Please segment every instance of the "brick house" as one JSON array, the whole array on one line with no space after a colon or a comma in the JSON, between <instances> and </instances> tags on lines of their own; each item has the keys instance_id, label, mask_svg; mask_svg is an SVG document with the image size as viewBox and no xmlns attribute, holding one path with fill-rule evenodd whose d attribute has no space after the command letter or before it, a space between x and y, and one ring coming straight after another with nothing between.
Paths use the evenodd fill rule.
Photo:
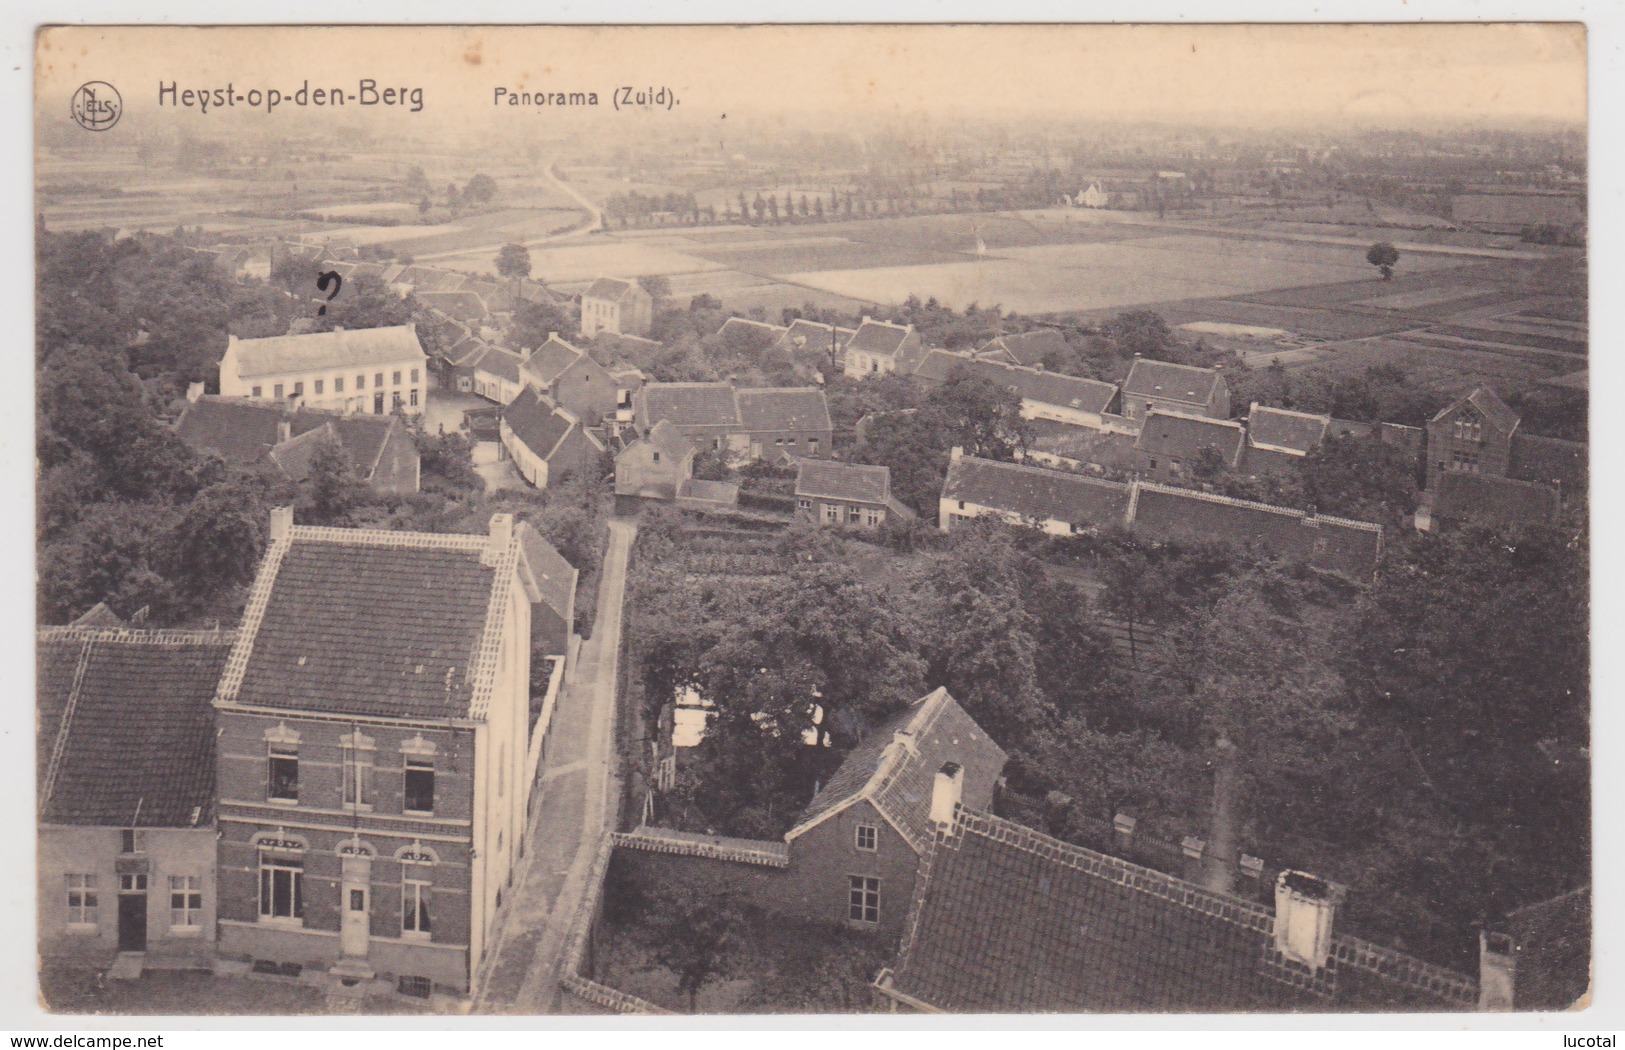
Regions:
<instances>
[{"instance_id":1,"label":"brick house","mask_svg":"<svg viewBox=\"0 0 1625 1050\"><path fill-rule=\"evenodd\" d=\"M798 520L819 524L876 528L889 517L909 521L916 517L913 511L892 497L889 486L890 472L888 467L859 465L835 461L799 460L795 487Z\"/></svg>"},{"instance_id":2,"label":"brick house","mask_svg":"<svg viewBox=\"0 0 1625 1050\"><path fill-rule=\"evenodd\" d=\"M459 374L466 373L470 380L470 391L499 405L507 405L517 397L526 383L521 371L525 361L524 354L493 344L483 344L478 352L460 361L456 367Z\"/></svg>"},{"instance_id":3,"label":"brick house","mask_svg":"<svg viewBox=\"0 0 1625 1050\"><path fill-rule=\"evenodd\" d=\"M522 381L535 387L588 426L594 426L617 410L620 385L611 373L585 352L558 337L557 333L550 333L549 338L539 347L525 354L519 369Z\"/></svg>"},{"instance_id":4,"label":"brick house","mask_svg":"<svg viewBox=\"0 0 1625 1050\"><path fill-rule=\"evenodd\" d=\"M679 383L647 383L633 395L633 413L635 424L645 434L657 423L663 420L671 424L681 436L694 444L720 448L726 447L727 439L741 430L738 402L731 384L724 382L683 382Z\"/></svg>"},{"instance_id":5,"label":"brick house","mask_svg":"<svg viewBox=\"0 0 1625 1050\"><path fill-rule=\"evenodd\" d=\"M929 851L934 830L930 813L937 779L950 779L968 802L991 808L1007 755L941 687L917 701L866 736L846 757L781 842L727 839L649 827L616 836L617 862L658 881L737 891L770 912L841 924L853 929L877 933L893 944L902 932L923 856Z\"/></svg>"},{"instance_id":6,"label":"brick house","mask_svg":"<svg viewBox=\"0 0 1625 1050\"><path fill-rule=\"evenodd\" d=\"M557 405L546 395L533 386L528 385L502 412L499 425L499 439L519 474L534 487L543 489L566 473L597 480L599 459L608 449L574 414Z\"/></svg>"},{"instance_id":7,"label":"brick house","mask_svg":"<svg viewBox=\"0 0 1625 1050\"><path fill-rule=\"evenodd\" d=\"M1246 423L1246 464L1248 472L1257 473L1295 471L1309 453L1320 446L1332 428L1331 416L1262 406L1254 401L1250 406Z\"/></svg>"},{"instance_id":8,"label":"brick house","mask_svg":"<svg viewBox=\"0 0 1625 1050\"><path fill-rule=\"evenodd\" d=\"M309 407L341 412L383 415L399 410L410 415L421 415L426 401L426 357L412 324L380 328L330 331L244 340L231 335L219 366L220 395L285 402L297 400Z\"/></svg>"},{"instance_id":9,"label":"brick house","mask_svg":"<svg viewBox=\"0 0 1625 1050\"><path fill-rule=\"evenodd\" d=\"M247 400L203 395L190 402L172 427L177 437L195 451L215 454L235 466L247 469L268 465L296 482L309 477L310 457L319 442L336 444L357 480L382 494L409 495L420 490L420 455L406 424L394 416L346 415Z\"/></svg>"},{"instance_id":10,"label":"brick house","mask_svg":"<svg viewBox=\"0 0 1625 1050\"><path fill-rule=\"evenodd\" d=\"M1206 466L1227 471L1239 468L1245 450L1247 433L1241 424L1227 420L1183 414L1158 408L1153 410L1145 417L1135 445L1137 472L1160 481L1170 481L1195 475Z\"/></svg>"},{"instance_id":11,"label":"brick house","mask_svg":"<svg viewBox=\"0 0 1625 1050\"><path fill-rule=\"evenodd\" d=\"M1118 397L1118 389L1111 384L1046 370L1042 366L1030 367L935 349L926 352L912 374L923 383L941 384L958 372L969 373L1016 394L1021 400L1020 414L1024 419L1053 421L1102 429L1107 427L1110 413Z\"/></svg>"},{"instance_id":12,"label":"brick house","mask_svg":"<svg viewBox=\"0 0 1625 1050\"><path fill-rule=\"evenodd\" d=\"M872 375L879 375L894 372L911 373L923 355L920 337L911 325L898 325L864 316L860 326L847 342L844 349L844 374L859 379Z\"/></svg>"},{"instance_id":13,"label":"brick house","mask_svg":"<svg viewBox=\"0 0 1625 1050\"><path fill-rule=\"evenodd\" d=\"M408 994L472 995L524 842L529 790L529 756L548 727L530 695L532 607L542 597L523 531L508 514L493 515L488 535L427 534L294 526L289 508L273 511L270 541L216 694L218 811L219 955L228 965L319 970L343 982L386 980Z\"/></svg>"},{"instance_id":14,"label":"brick house","mask_svg":"<svg viewBox=\"0 0 1625 1050\"><path fill-rule=\"evenodd\" d=\"M1588 487L1588 449L1585 444L1527 434L1521 428L1521 418L1486 387L1480 387L1440 411L1427 425L1426 464L1427 490L1436 492L1447 474L1474 474L1536 484L1553 488L1563 500L1582 498Z\"/></svg>"},{"instance_id":15,"label":"brick house","mask_svg":"<svg viewBox=\"0 0 1625 1050\"><path fill-rule=\"evenodd\" d=\"M1230 411L1230 397L1227 385L1220 370L1182 365L1137 357L1121 387L1122 415L1130 420L1143 421L1150 412L1156 409L1220 419L1228 418Z\"/></svg>"},{"instance_id":16,"label":"brick house","mask_svg":"<svg viewBox=\"0 0 1625 1050\"><path fill-rule=\"evenodd\" d=\"M637 282L608 278L598 278L581 295L581 321L580 330L583 338L590 340L601 332L619 335L648 336L652 326L653 299Z\"/></svg>"},{"instance_id":17,"label":"brick house","mask_svg":"<svg viewBox=\"0 0 1625 1050\"><path fill-rule=\"evenodd\" d=\"M215 879L214 722L211 704L219 677L236 637L235 632L52 627L37 633L38 893L39 955L102 967L122 952L121 972L138 976L142 963L206 967L215 945Z\"/></svg>"},{"instance_id":18,"label":"brick house","mask_svg":"<svg viewBox=\"0 0 1625 1050\"><path fill-rule=\"evenodd\" d=\"M735 392L739 422L739 435L730 435L729 446L737 448L742 437L744 451L751 460L767 459L774 463L786 458L821 457L830 455L833 427L824 390L816 387L777 387L773 388L739 388Z\"/></svg>"},{"instance_id":19,"label":"brick house","mask_svg":"<svg viewBox=\"0 0 1625 1050\"><path fill-rule=\"evenodd\" d=\"M631 508L630 500L641 499L674 500L685 483L692 479L695 448L670 421L662 419L651 427L646 434L629 442L615 458L615 489L618 507L622 505Z\"/></svg>"},{"instance_id":20,"label":"brick house","mask_svg":"<svg viewBox=\"0 0 1625 1050\"><path fill-rule=\"evenodd\" d=\"M1047 358L1052 359L1069 351L1062 333L1055 329L1042 328L1030 332L999 336L983 344L975 353L979 359L995 361L1006 364L1030 367L1043 366Z\"/></svg>"}]
</instances>

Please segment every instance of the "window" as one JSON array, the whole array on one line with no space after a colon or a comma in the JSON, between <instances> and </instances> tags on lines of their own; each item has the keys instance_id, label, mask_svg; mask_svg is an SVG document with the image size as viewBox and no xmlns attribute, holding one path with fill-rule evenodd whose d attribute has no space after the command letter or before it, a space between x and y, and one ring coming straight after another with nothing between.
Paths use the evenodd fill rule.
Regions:
<instances>
[{"instance_id":1,"label":"window","mask_svg":"<svg viewBox=\"0 0 1625 1050\"><path fill-rule=\"evenodd\" d=\"M146 849L145 831L126 829L121 831L121 852L127 854L143 853Z\"/></svg>"},{"instance_id":2,"label":"window","mask_svg":"<svg viewBox=\"0 0 1625 1050\"><path fill-rule=\"evenodd\" d=\"M652 451L652 462L656 464L660 463L660 451Z\"/></svg>"},{"instance_id":3,"label":"window","mask_svg":"<svg viewBox=\"0 0 1625 1050\"><path fill-rule=\"evenodd\" d=\"M269 746L268 765L268 799L293 802L298 802L298 774L299 760L297 747L273 744Z\"/></svg>"},{"instance_id":4,"label":"window","mask_svg":"<svg viewBox=\"0 0 1625 1050\"><path fill-rule=\"evenodd\" d=\"M825 522L829 524L840 524L840 506L836 504L823 504L823 517Z\"/></svg>"},{"instance_id":5,"label":"window","mask_svg":"<svg viewBox=\"0 0 1625 1050\"><path fill-rule=\"evenodd\" d=\"M93 874L66 874L68 921L71 925L94 925L97 920L97 876Z\"/></svg>"},{"instance_id":6,"label":"window","mask_svg":"<svg viewBox=\"0 0 1625 1050\"><path fill-rule=\"evenodd\" d=\"M408 811L430 813L434 808L434 769L432 759L413 756L409 756L405 759L404 782L404 809Z\"/></svg>"},{"instance_id":7,"label":"window","mask_svg":"<svg viewBox=\"0 0 1625 1050\"><path fill-rule=\"evenodd\" d=\"M412 368L410 371L410 382L416 384L419 380L419 368Z\"/></svg>"},{"instance_id":8,"label":"window","mask_svg":"<svg viewBox=\"0 0 1625 1050\"><path fill-rule=\"evenodd\" d=\"M798 505L802 510L811 511L813 507L813 503L811 499L803 498L798 500Z\"/></svg>"},{"instance_id":9,"label":"window","mask_svg":"<svg viewBox=\"0 0 1625 1050\"><path fill-rule=\"evenodd\" d=\"M861 509L855 506L848 507L847 517L848 523L855 525L861 522Z\"/></svg>"},{"instance_id":10,"label":"window","mask_svg":"<svg viewBox=\"0 0 1625 1050\"><path fill-rule=\"evenodd\" d=\"M856 826L855 843L856 848L860 850L877 851L877 827L872 825L860 824Z\"/></svg>"},{"instance_id":11,"label":"window","mask_svg":"<svg viewBox=\"0 0 1625 1050\"><path fill-rule=\"evenodd\" d=\"M865 523L867 526L874 527L879 525L882 519L881 512L873 508L865 510Z\"/></svg>"},{"instance_id":12,"label":"window","mask_svg":"<svg viewBox=\"0 0 1625 1050\"><path fill-rule=\"evenodd\" d=\"M380 372L375 374L374 379L374 387L382 387L384 384L384 373Z\"/></svg>"},{"instance_id":13,"label":"window","mask_svg":"<svg viewBox=\"0 0 1625 1050\"><path fill-rule=\"evenodd\" d=\"M343 802L346 807L365 809L370 809L373 795L372 784L373 752L374 744L373 739L357 734L347 734L341 741L343 792Z\"/></svg>"},{"instance_id":14,"label":"window","mask_svg":"<svg viewBox=\"0 0 1625 1050\"><path fill-rule=\"evenodd\" d=\"M261 398L262 396L263 387L257 385L252 387L251 394L252 398Z\"/></svg>"},{"instance_id":15,"label":"window","mask_svg":"<svg viewBox=\"0 0 1625 1050\"><path fill-rule=\"evenodd\" d=\"M868 923L879 923L879 901L880 879L863 876L853 875L849 877L849 917L852 921Z\"/></svg>"},{"instance_id":16,"label":"window","mask_svg":"<svg viewBox=\"0 0 1625 1050\"><path fill-rule=\"evenodd\" d=\"M431 934L430 901L430 882L427 877L428 869L427 865L412 863L402 863L402 935L417 935L424 940Z\"/></svg>"},{"instance_id":17,"label":"window","mask_svg":"<svg viewBox=\"0 0 1625 1050\"><path fill-rule=\"evenodd\" d=\"M335 377L334 382L334 393L343 393L344 389L344 381L343 377Z\"/></svg>"},{"instance_id":18,"label":"window","mask_svg":"<svg viewBox=\"0 0 1625 1050\"><path fill-rule=\"evenodd\" d=\"M402 395L400 391L394 391L392 394L392 408L398 410L402 407L403 403Z\"/></svg>"},{"instance_id":19,"label":"window","mask_svg":"<svg viewBox=\"0 0 1625 1050\"><path fill-rule=\"evenodd\" d=\"M809 453L815 457L819 451L819 438L809 438L808 443Z\"/></svg>"},{"instance_id":20,"label":"window","mask_svg":"<svg viewBox=\"0 0 1625 1050\"><path fill-rule=\"evenodd\" d=\"M197 927L200 923L199 916L202 906L201 877L194 875L172 876L169 877L171 916L171 927Z\"/></svg>"},{"instance_id":21,"label":"window","mask_svg":"<svg viewBox=\"0 0 1625 1050\"><path fill-rule=\"evenodd\" d=\"M132 893L144 893L147 889L147 875L139 873L121 873L119 877L120 881L119 892Z\"/></svg>"},{"instance_id":22,"label":"window","mask_svg":"<svg viewBox=\"0 0 1625 1050\"><path fill-rule=\"evenodd\" d=\"M392 385L400 386L402 379L402 371L397 370L392 373Z\"/></svg>"},{"instance_id":23,"label":"window","mask_svg":"<svg viewBox=\"0 0 1625 1050\"><path fill-rule=\"evenodd\" d=\"M364 374L357 374L355 381L355 386L358 391L365 389L365 378Z\"/></svg>"},{"instance_id":24,"label":"window","mask_svg":"<svg viewBox=\"0 0 1625 1050\"><path fill-rule=\"evenodd\" d=\"M303 898L302 894L303 868L302 858L262 851L260 857L259 914L262 919L303 920Z\"/></svg>"},{"instance_id":25,"label":"window","mask_svg":"<svg viewBox=\"0 0 1625 1050\"><path fill-rule=\"evenodd\" d=\"M284 385L279 383L273 385L273 394L276 399L282 399L284 396Z\"/></svg>"},{"instance_id":26,"label":"window","mask_svg":"<svg viewBox=\"0 0 1625 1050\"><path fill-rule=\"evenodd\" d=\"M966 509L966 501L962 500L958 500L958 510L963 511Z\"/></svg>"},{"instance_id":27,"label":"window","mask_svg":"<svg viewBox=\"0 0 1625 1050\"><path fill-rule=\"evenodd\" d=\"M319 396L323 394L324 390L324 381L320 379L315 379L313 385L313 390L314 394Z\"/></svg>"},{"instance_id":28,"label":"window","mask_svg":"<svg viewBox=\"0 0 1625 1050\"><path fill-rule=\"evenodd\" d=\"M304 385L302 381L298 381L293 384L293 396L302 396L304 391Z\"/></svg>"},{"instance_id":29,"label":"window","mask_svg":"<svg viewBox=\"0 0 1625 1050\"><path fill-rule=\"evenodd\" d=\"M785 444L785 439L781 437L782 438L776 438L774 442L775 446L779 447L783 447Z\"/></svg>"},{"instance_id":30,"label":"window","mask_svg":"<svg viewBox=\"0 0 1625 1050\"><path fill-rule=\"evenodd\" d=\"M409 405L416 408L419 404L419 390L414 388L409 391Z\"/></svg>"}]
</instances>

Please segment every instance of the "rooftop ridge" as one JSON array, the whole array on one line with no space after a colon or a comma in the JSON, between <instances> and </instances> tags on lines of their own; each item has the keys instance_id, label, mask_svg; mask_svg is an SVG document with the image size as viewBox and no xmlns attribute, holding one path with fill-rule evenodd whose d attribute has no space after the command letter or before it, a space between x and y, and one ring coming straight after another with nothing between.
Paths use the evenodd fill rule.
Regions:
<instances>
[{"instance_id":1,"label":"rooftop ridge","mask_svg":"<svg viewBox=\"0 0 1625 1050\"><path fill-rule=\"evenodd\" d=\"M993 460L964 454L959 461L989 464L1001 468L1013 468L1017 470L1047 477L1055 477L1087 483L1094 486L1120 490L1129 487L1129 483L1111 481L1106 479L1017 462Z\"/></svg>"},{"instance_id":2,"label":"rooftop ridge","mask_svg":"<svg viewBox=\"0 0 1625 1050\"><path fill-rule=\"evenodd\" d=\"M470 719L482 719L487 715L494 688L511 587L517 576L518 563L522 555L520 537L515 533L494 564L494 577L480 641L476 650L474 664L469 670L472 686L468 712ZM489 542L487 538L479 545L482 549Z\"/></svg>"},{"instance_id":3,"label":"rooftop ridge","mask_svg":"<svg viewBox=\"0 0 1625 1050\"><path fill-rule=\"evenodd\" d=\"M697 857L776 868L787 868L789 864L788 846L785 842L748 840L716 836L705 836L646 825L640 825L631 832L614 832L610 838L616 846L651 852Z\"/></svg>"},{"instance_id":4,"label":"rooftop ridge","mask_svg":"<svg viewBox=\"0 0 1625 1050\"><path fill-rule=\"evenodd\" d=\"M1189 365L1149 358L1137 358L1133 364L1145 363L1152 364L1162 367L1173 368L1205 374L1212 374L1217 370L1206 367Z\"/></svg>"},{"instance_id":5,"label":"rooftop ridge","mask_svg":"<svg viewBox=\"0 0 1625 1050\"><path fill-rule=\"evenodd\" d=\"M1222 419L1158 407L1151 410L1147 415L1147 423L1151 416L1161 416L1199 422L1209 425L1217 425L1235 429L1238 433L1245 432L1246 428L1238 421Z\"/></svg>"},{"instance_id":6,"label":"rooftop ridge","mask_svg":"<svg viewBox=\"0 0 1625 1050\"><path fill-rule=\"evenodd\" d=\"M77 627L66 625L41 627L37 631L38 641L80 640L134 644L185 645L234 642L239 632L236 628L190 629L156 629L101 627Z\"/></svg>"},{"instance_id":7,"label":"rooftop ridge","mask_svg":"<svg viewBox=\"0 0 1625 1050\"><path fill-rule=\"evenodd\" d=\"M1266 405L1260 405L1257 401L1250 402L1249 414L1262 410L1269 412L1296 416L1301 418L1327 421L1328 426L1332 418L1329 414L1321 413L1312 413Z\"/></svg>"},{"instance_id":8,"label":"rooftop ridge","mask_svg":"<svg viewBox=\"0 0 1625 1050\"><path fill-rule=\"evenodd\" d=\"M1382 525L1321 514L1239 499L1221 495L1145 481L1136 481L1131 484L1145 490L1241 508L1259 510L1304 521L1332 524L1380 534L1382 530Z\"/></svg>"},{"instance_id":9,"label":"rooftop ridge","mask_svg":"<svg viewBox=\"0 0 1625 1050\"><path fill-rule=\"evenodd\" d=\"M375 529L349 529L327 526L294 525L289 540L296 541L337 543L360 546L372 546L480 552L484 550L490 540L483 534L449 533L429 533Z\"/></svg>"},{"instance_id":10,"label":"rooftop ridge","mask_svg":"<svg viewBox=\"0 0 1625 1050\"><path fill-rule=\"evenodd\" d=\"M41 813L45 813L45 805L53 795L56 780L69 737L72 721L95 642L94 638L85 638L82 644L69 692L61 717L49 760L44 784L40 792L39 804Z\"/></svg>"},{"instance_id":11,"label":"rooftop ridge","mask_svg":"<svg viewBox=\"0 0 1625 1050\"><path fill-rule=\"evenodd\" d=\"M226 662L216 693L216 703L235 701L239 693L257 634L264 617L281 564L292 544L292 536L270 543L249 595L236 640ZM299 527L295 526L292 532L297 532Z\"/></svg>"},{"instance_id":12,"label":"rooftop ridge","mask_svg":"<svg viewBox=\"0 0 1625 1050\"><path fill-rule=\"evenodd\" d=\"M921 842L905 821L888 811L884 801L884 794L907 760L910 750L894 736L893 742L888 744L874 774L857 795L868 800L883 812L896 829L920 852L924 852L928 842ZM929 729L947 708L946 699L948 695L946 688L940 686L919 701L919 709L901 733L916 739Z\"/></svg>"}]
</instances>

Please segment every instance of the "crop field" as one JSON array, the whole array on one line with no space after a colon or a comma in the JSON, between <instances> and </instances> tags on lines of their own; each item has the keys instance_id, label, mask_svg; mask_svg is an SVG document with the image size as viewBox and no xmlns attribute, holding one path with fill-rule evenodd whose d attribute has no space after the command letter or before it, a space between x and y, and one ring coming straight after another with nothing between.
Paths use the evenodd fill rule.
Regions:
<instances>
[{"instance_id":1,"label":"crop field","mask_svg":"<svg viewBox=\"0 0 1625 1050\"><path fill-rule=\"evenodd\" d=\"M1339 375L1357 375L1376 364L1392 364L1402 368L1413 383L1448 394L1464 394L1480 383L1487 383L1503 393L1524 388L1554 374L1553 369L1540 361L1527 357L1488 353L1479 350L1430 345L1406 339L1381 338L1326 346L1313 362L1303 362Z\"/></svg>"},{"instance_id":2,"label":"crop field","mask_svg":"<svg viewBox=\"0 0 1625 1050\"><path fill-rule=\"evenodd\" d=\"M628 277L685 273L726 268L721 265L655 245L598 237L559 245L530 247L533 277L550 282L587 281L602 276ZM419 260L445 269L494 272L494 261L501 242L485 235L486 248L461 252L434 253L433 257L418 256Z\"/></svg>"},{"instance_id":3,"label":"crop field","mask_svg":"<svg viewBox=\"0 0 1625 1050\"><path fill-rule=\"evenodd\" d=\"M757 273L780 274L814 270L859 269L962 261L963 255L940 250L915 248L909 245L851 241L833 238L820 238L800 241L782 241L750 246L709 246L690 249L694 255L740 270Z\"/></svg>"}]
</instances>

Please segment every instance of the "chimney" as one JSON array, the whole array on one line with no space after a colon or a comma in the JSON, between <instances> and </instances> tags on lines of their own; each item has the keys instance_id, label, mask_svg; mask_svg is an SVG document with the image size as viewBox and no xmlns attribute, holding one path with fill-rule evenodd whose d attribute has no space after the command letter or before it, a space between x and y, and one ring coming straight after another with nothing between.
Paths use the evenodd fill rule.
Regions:
<instances>
[{"instance_id":1,"label":"chimney","mask_svg":"<svg viewBox=\"0 0 1625 1050\"><path fill-rule=\"evenodd\" d=\"M963 782L963 768L953 761L944 764L935 776L931 801L930 818L934 823L949 824L953 823L955 809L961 803Z\"/></svg>"},{"instance_id":2,"label":"chimney","mask_svg":"<svg viewBox=\"0 0 1625 1050\"><path fill-rule=\"evenodd\" d=\"M290 537L294 521L294 513L292 505L275 507L271 510L269 542L274 543Z\"/></svg>"},{"instance_id":3,"label":"chimney","mask_svg":"<svg viewBox=\"0 0 1625 1050\"><path fill-rule=\"evenodd\" d=\"M1234 891L1236 866L1238 859L1236 828L1237 780L1237 748L1228 739L1220 738L1215 746L1215 771L1211 818L1207 849L1203 858L1203 885L1214 892L1230 894Z\"/></svg>"},{"instance_id":4,"label":"chimney","mask_svg":"<svg viewBox=\"0 0 1625 1050\"><path fill-rule=\"evenodd\" d=\"M490 519L488 543L481 560L482 565L494 566L511 545L514 532L514 519L512 513L496 513Z\"/></svg>"},{"instance_id":5,"label":"chimney","mask_svg":"<svg viewBox=\"0 0 1625 1050\"><path fill-rule=\"evenodd\" d=\"M1480 931L1479 1010L1484 1011L1504 1012L1515 1009L1514 998L1516 962L1516 943L1509 934Z\"/></svg>"},{"instance_id":6,"label":"chimney","mask_svg":"<svg viewBox=\"0 0 1625 1050\"><path fill-rule=\"evenodd\" d=\"M1275 947L1283 956L1317 971L1324 967L1330 954L1336 910L1342 901L1347 888L1302 872L1288 870L1280 873L1276 886Z\"/></svg>"},{"instance_id":7,"label":"chimney","mask_svg":"<svg viewBox=\"0 0 1625 1050\"><path fill-rule=\"evenodd\" d=\"M278 422L278 431L277 444L288 442L291 438L291 421L284 419Z\"/></svg>"},{"instance_id":8,"label":"chimney","mask_svg":"<svg viewBox=\"0 0 1625 1050\"><path fill-rule=\"evenodd\" d=\"M186 395L186 399L189 403L193 403L200 399L205 393L205 384L202 382L193 382L188 384Z\"/></svg>"},{"instance_id":9,"label":"chimney","mask_svg":"<svg viewBox=\"0 0 1625 1050\"><path fill-rule=\"evenodd\" d=\"M867 324L871 323L871 317L868 315L862 315L862 323Z\"/></svg>"},{"instance_id":10,"label":"chimney","mask_svg":"<svg viewBox=\"0 0 1625 1050\"><path fill-rule=\"evenodd\" d=\"M950 462L957 462L963 457L963 450L961 446L953 446L950 452Z\"/></svg>"},{"instance_id":11,"label":"chimney","mask_svg":"<svg viewBox=\"0 0 1625 1050\"><path fill-rule=\"evenodd\" d=\"M558 341L558 333L555 331L550 331L548 335L548 341Z\"/></svg>"}]
</instances>

